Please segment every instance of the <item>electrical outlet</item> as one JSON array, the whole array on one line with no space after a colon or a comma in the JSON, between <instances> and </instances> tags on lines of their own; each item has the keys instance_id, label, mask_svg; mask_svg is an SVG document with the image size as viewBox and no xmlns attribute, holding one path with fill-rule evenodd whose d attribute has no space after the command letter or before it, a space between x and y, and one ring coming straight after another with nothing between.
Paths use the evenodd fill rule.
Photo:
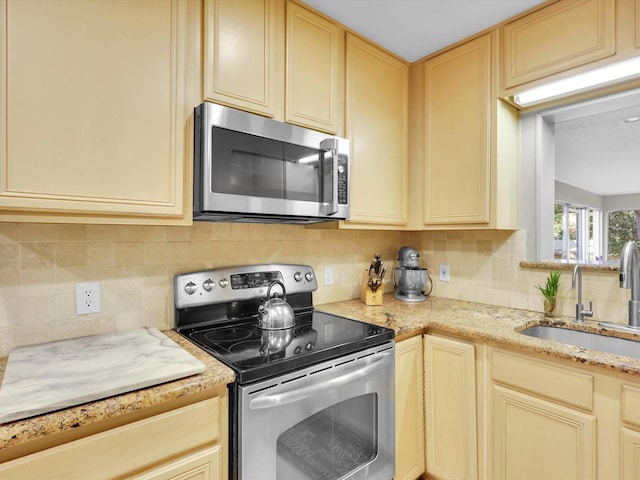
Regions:
<instances>
[{"instance_id":1,"label":"electrical outlet","mask_svg":"<svg viewBox=\"0 0 640 480\"><path fill-rule=\"evenodd\" d=\"M440 273L439 277L440 281L449 282L450 278L449 273L449 265L447 264L441 264L440 267L439 271Z\"/></svg>"},{"instance_id":2,"label":"electrical outlet","mask_svg":"<svg viewBox=\"0 0 640 480\"><path fill-rule=\"evenodd\" d=\"M325 267L324 270L324 284L325 286L332 285L333 283L333 268L331 267Z\"/></svg>"},{"instance_id":3,"label":"electrical outlet","mask_svg":"<svg viewBox=\"0 0 640 480\"><path fill-rule=\"evenodd\" d=\"M80 283L76 284L76 315L84 315L94 313L99 313L101 310L100 282L87 282L85 283Z\"/></svg>"}]
</instances>

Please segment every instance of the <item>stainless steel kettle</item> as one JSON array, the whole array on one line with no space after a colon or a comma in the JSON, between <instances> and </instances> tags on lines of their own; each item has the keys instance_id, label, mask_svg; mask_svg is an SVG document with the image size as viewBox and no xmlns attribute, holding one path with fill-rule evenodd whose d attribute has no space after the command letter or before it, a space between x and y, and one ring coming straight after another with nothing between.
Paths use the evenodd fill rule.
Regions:
<instances>
[{"instance_id":1,"label":"stainless steel kettle","mask_svg":"<svg viewBox=\"0 0 640 480\"><path fill-rule=\"evenodd\" d=\"M295 323L294 313L292 308L286 301L286 297L285 286L281 281L277 280L270 284L267 291L266 301L258 308L258 328L266 330L279 330L293 327ZM271 290L275 285L279 285L282 289L283 298L280 298L276 292L271 298Z\"/></svg>"}]
</instances>

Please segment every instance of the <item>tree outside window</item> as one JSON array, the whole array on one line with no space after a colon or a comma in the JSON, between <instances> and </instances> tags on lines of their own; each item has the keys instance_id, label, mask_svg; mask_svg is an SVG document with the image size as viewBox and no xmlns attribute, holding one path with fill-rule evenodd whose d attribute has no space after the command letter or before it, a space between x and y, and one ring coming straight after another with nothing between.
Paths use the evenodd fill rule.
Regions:
<instances>
[{"instance_id":1,"label":"tree outside window","mask_svg":"<svg viewBox=\"0 0 640 480\"><path fill-rule=\"evenodd\" d=\"M622 248L627 241L635 241L640 244L640 210L621 210L609 212L608 217L608 248L607 250L608 260L619 260Z\"/></svg>"}]
</instances>

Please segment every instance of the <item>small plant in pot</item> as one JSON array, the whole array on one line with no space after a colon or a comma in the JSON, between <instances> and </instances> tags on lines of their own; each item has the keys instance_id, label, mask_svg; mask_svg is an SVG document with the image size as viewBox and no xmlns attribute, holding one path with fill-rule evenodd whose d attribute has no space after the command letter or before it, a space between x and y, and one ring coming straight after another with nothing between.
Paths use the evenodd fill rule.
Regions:
<instances>
[{"instance_id":1,"label":"small plant in pot","mask_svg":"<svg viewBox=\"0 0 640 480\"><path fill-rule=\"evenodd\" d=\"M556 306L557 296L559 285L560 271L552 271L547 278L545 286L536 285L536 288L540 290L544 298L544 313L546 317L553 317Z\"/></svg>"}]
</instances>

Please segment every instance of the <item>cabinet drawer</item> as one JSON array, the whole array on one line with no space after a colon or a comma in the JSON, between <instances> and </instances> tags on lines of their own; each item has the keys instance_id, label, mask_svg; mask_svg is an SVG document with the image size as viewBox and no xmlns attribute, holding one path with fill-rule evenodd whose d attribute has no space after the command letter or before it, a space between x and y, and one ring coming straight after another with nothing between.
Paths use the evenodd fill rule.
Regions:
<instances>
[{"instance_id":1,"label":"cabinet drawer","mask_svg":"<svg viewBox=\"0 0 640 480\"><path fill-rule=\"evenodd\" d=\"M640 426L640 388L633 386L622 384L622 400L621 411L622 421Z\"/></svg>"},{"instance_id":2,"label":"cabinet drawer","mask_svg":"<svg viewBox=\"0 0 640 480\"><path fill-rule=\"evenodd\" d=\"M589 410L593 409L593 376L591 375L574 371L548 363L534 360L529 358L496 350L491 350L491 376L494 381L536 394L566 404Z\"/></svg>"},{"instance_id":3,"label":"cabinet drawer","mask_svg":"<svg viewBox=\"0 0 640 480\"><path fill-rule=\"evenodd\" d=\"M27 478L41 478L67 480L94 478L112 478L161 461L167 458L199 446L220 441L221 427L220 423L221 407L220 397L207 400L84 438L11 461L0 465L0 477L4 480L19 480Z\"/></svg>"}]
</instances>

